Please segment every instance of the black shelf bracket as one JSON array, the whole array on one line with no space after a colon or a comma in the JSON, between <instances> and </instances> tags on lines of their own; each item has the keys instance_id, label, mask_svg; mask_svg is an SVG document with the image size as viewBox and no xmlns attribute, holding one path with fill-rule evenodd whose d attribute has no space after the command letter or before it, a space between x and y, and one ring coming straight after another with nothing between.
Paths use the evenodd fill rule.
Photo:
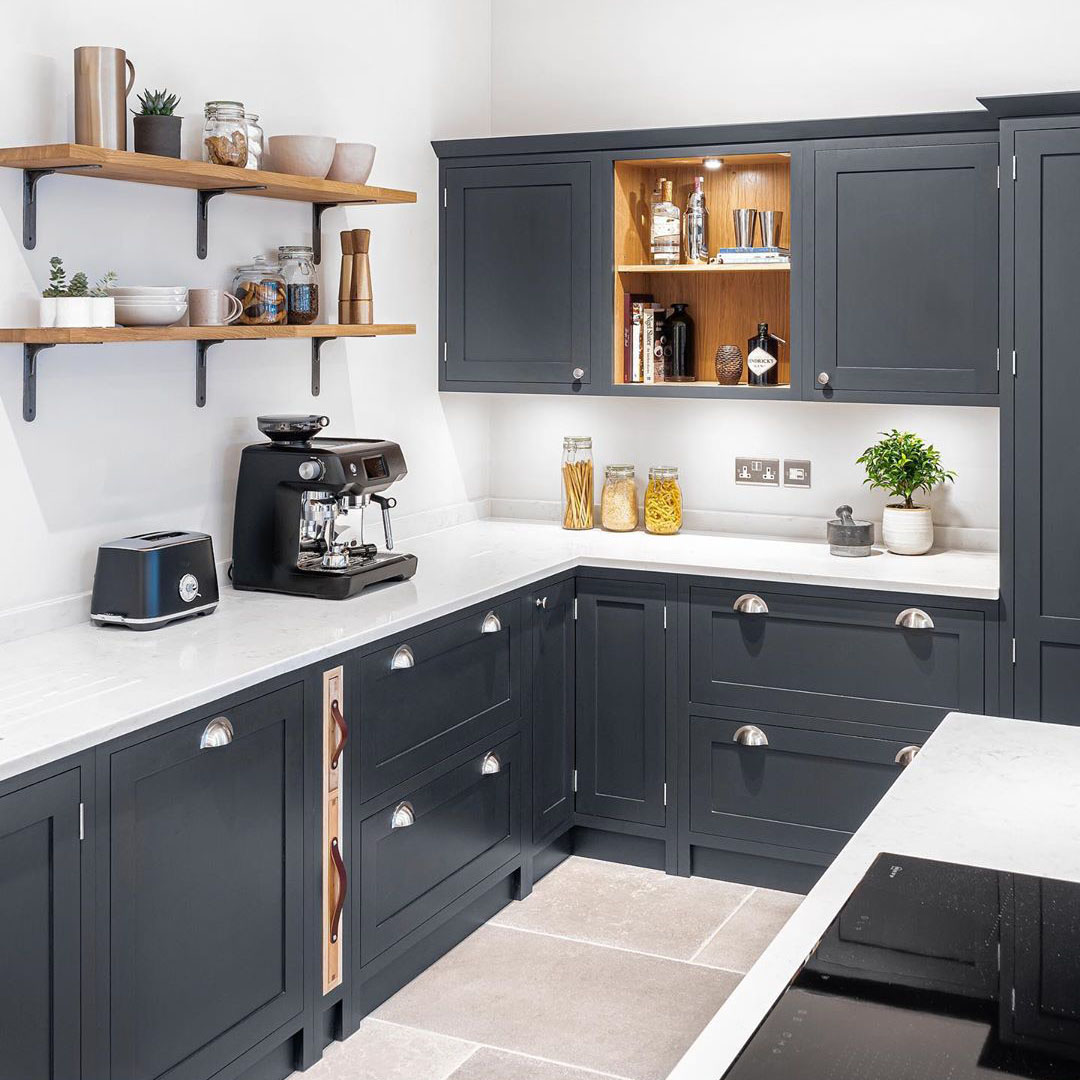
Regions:
<instances>
[{"instance_id":1,"label":"black shelf bracket","mask_svg":"<svg viewBox=\"0 0 1080 1080\"><path fill-rule=\"evenodd\" d=\"M327 203L312 203L312 238L313 258L316 265L321 264L322 250L322 230L321 223L323 213L327 210L336 207L337 203L329 202Z\"/></svg>"},{"instance_id":2,"label":"black shelf bracket","mask_svg":"<svg viewBox=\"0 0 1080 1080\"><path fill-rule=\"evenodd\" d=\"M319 396L321 389L321 348L328 341L334 339L326 337L312 337L311 342L311 396Z\"/></svg>"},{"instance_id":3,"label":"black shelf bracket","mask_svg":"<svg viewBox=\"0 0 1080 1080\"><path fill-rule=\"evenodd\" d=\"M80 164L39 169L23 169L23 244L25 249L30 250L36 248L36 227L37 213L36 190L38 181L43 177L62 171L96 170L101 168L101 164Z\"/></svg>"},{"instance_id":4,"label":"black shelf bracket","mask_svg":"<svg viewBox=\"0 0 1080 1080\"><path fill-rule=\"evenodd\" d=\"M209 348L215 345L222 343L223 339L198 339L196 343L196 405L201 408L206 405L206 394L207 368L206 359Z\"/></svg>"},{"instance_id":5,"label":"black shelf bracket","mask_svg":"<svg viewBox=\"0 0 1080 1080\"><path fill-rule=\"evenodd\" d=\"M25 343L23 347L23 419L27 422L32 422L36 416L37 362L37 355L41 350L54 347L54 343Z\"/></svg>"},{"instance_id":6,"label":"black shelf bracket","mask_svg":"<svg viewBox=\"0 0 1080 1080\"><path fill-rule=\"evenodd\" d=\"M196 239L196 254L199 259L206 259L207 255L208 219L208 206L211 199L217 196L233 191L242 191L265 190L266 185L260 184L252 185L238 185L230 188L208 189L197 190Z\"/></svg>"}]
</instances>

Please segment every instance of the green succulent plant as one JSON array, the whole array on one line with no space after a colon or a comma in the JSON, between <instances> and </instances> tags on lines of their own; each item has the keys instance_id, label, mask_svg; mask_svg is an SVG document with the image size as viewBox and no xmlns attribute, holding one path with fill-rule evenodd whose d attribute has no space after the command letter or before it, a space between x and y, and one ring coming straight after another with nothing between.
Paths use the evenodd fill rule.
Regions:
<instances>
[{"instance_id":1,"label":"green succulent plant","mask_svg":"<svg viewBox=\"0 0 1080 1080\"><path fill-rule=\"evenodd\" d=\"M48 298L60 297L67 294L67 280L62 258L54 256L49 259L50 268L49 275L49 284L43 291L42 296Z\"/></svg>"},{"instance_id":2,"label":"green succulent plant","mask_svg":"<svg viewBox=\"0 0 1080 1080\"><path fill-rule=\"evenodd\" d=\"M72 275L66 294L68 297L79 298L86 297L90 295L88 280L87 274L81 271Z\"/></svg>"},{"instance_id":3,"label":"green succulent plant","mask_svg":"<svg viewBox=\"0 0 1080 1080\"><path fill-rule=\"evenodd\" d=\"M94 297L107 297L109 294L108 290L115 284L118 278L117 272L110 270L104 274L90 291L90 295Z\"/></svg>"},{"instance_id":4,"label":"green succulent plant","mask_svg":"<svg viewBox=\"0 0 1080 1080\"><path fill-rule=\"evenodd\" d=\"M903 508L914 509L913 494L917 491L930 492L934 487L955 479L956 473L944 468L939 450L915 434L894 429L890 432L879 433L883 436L879 442L865 450L855 463L864 465L867 475L864 483L875 489L885 490L889 496L904 498Z\"/></svg>"},{"instance_id":5,"label":"green succulent plant","mask_svg":"<svg viewBox=\"0 0 1080 1080\"><path fill-rule=\"evenodd\" d=\"M137 96L141 107L135 115L156 115L171 116L181 101L180 97L169 92L167 88L163 90L146 90Z\"/></svg>"}]
</instances>

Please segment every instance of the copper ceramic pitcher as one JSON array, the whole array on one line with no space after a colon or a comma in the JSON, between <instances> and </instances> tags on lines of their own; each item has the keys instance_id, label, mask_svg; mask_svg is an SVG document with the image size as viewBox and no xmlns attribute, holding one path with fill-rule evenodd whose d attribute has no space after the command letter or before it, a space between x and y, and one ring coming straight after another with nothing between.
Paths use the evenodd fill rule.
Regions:
<instances>
[{"instance_id":1,"label":"copper ceramic pitcher","mask_svg":"<svg viewBox=\"0 0 1080 1080\"><path fill-rule=\"evenodd\" d=\"M123 50L118 48L93 46L76 48L74 52L75 106L75 141L79 144L126 151L127 114L126 102L135 80L135 69Z\"/></svg>"}]
</instances>

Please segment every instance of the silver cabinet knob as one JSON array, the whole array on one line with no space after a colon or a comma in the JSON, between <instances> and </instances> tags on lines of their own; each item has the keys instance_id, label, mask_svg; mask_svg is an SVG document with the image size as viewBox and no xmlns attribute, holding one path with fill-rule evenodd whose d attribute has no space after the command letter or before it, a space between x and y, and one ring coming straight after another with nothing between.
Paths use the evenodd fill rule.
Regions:
<instances>
[{"instance_id":1,"label":"silver cabinet knob","mask_svg":"<svg viewBox=\"0 0 1080 1080\"><path fill-rule=\"evenodd\" d=\"M482 760L481 767L481 771L482 775L493 775L501 772L501 762L497 754L493 751L487 753Z\"/></svg>"},{"instance_id":2,"label":"silver cabinet knob","mask_svg":"<svg viewBox=\"0 0 1080 1080\"><path fill-rule=\"evenodd\" d=\"M583 368L579 367L575 367L572 372L572 376L574 380L580 380L584 378L585 372Z\"/></svg>"},{"instance_id":3,"label":"silver cabinet knob","mask_svg":"<svg viewBox=\"0 0 1080 1080\"><path fill-rule=\"evenodd\" d=\"M487 634L500 632L502 628L501 621L493 611L489 611L484 617L481 628L481 633Z\"/></svg>"},{"instance_id":4,"label":"silver cabinet knob","mask_svg":"<svg viewBox=\"0 0 1080 1080\"><path fill-rule=\"evenodd\" d=\"M742 614L766 614L769 610L768 606L764 600L759 596L755 594L744 594L737 598L733 605L733 610Z\"/></svg>"},{"instance_id":5,"label":"silver cabinet knob","mask_svg":"<svg viewBox=\"0 0 1080 1080\"><path fill-rule=\"evenodd\" d=\"M396 829L408 827L412 826L415 822L415 812L413 807L408 801L403 801L396 806L393 812L391 820L391 828Z\"/></svg>"},{"instance_id":6,"label":"silver cabinet knob","mask_svg":"<svg viewBox=\"0 0 1080 1080\"><path fill-rule=\"evenodd\" d=\"M930 615L918 608L908 608L900 612L895 619L895 625L906 629L919 630L925 630L934 629L935 625Z\"/></svg>"},{"instance_id":7,"label":"silver cabinet knob","mask_svg":"<svg viewBox=\"0 0 1080 1080\"><path fill-rule=\"evenodd\" d=\"M742 746L750 747L769 746L768 739L764 731L755 725L744 725L737 730L732 737L732 741Z\"/></svg>"},{"instance_id":8,"label":"silver cabinet knob","mask_svg":"<svg viewBox=\"0 0 1080 1080\"><path fill-rule=\"evenodd\" d=\"M830 381L830 375L826 372L820 372L817 376L817 381L819 385L824 386L828 385Z\"/></svg>"},{"instance_id":9,"label":"silver cabinet knob","mask_svg":"<svg viewBox=\"0 0 1080 1080\"><path fill-rule=\"evenodd\" d=\"M541 608L546 610L547 604L547 596L541 598L537 598L535 602L536 607Z\"/></svg>"},{"instance_id":10,"label":"silver cabinet knob","mask_svg":"<svg viewBox=\"0 0 1080 1080\"><path fill-rule=\"evenodd\" d=\"M408 645L401 645L395 651L392 657L390 666L392 670L408 669L414 667L415 663L415 657L413 652Z\"/></svg>"},{"instance_id":11,"label":"silver cabinet knob","mask_svg":"<svg viewBox=\"0 0 1080 1080\"><path fill-rule=\"evenodd\" d=\"M893 760L902 767L905 768L910 765L922 748L917 745L910 745L900 749Z\"/></svg>"},{"instance_id":12,"label":"silver cabinet knob","mask_svg":"<svg viewBox=\"0 0 1080 1080\"><path fill-rule=\"evenodd\" d=\"M199 744L199 749L206 749L223 747L229 745L234 739L234 729L227 717L221 716L213 719L207 724L200 737Z\"/></svg>"}]
</instances>

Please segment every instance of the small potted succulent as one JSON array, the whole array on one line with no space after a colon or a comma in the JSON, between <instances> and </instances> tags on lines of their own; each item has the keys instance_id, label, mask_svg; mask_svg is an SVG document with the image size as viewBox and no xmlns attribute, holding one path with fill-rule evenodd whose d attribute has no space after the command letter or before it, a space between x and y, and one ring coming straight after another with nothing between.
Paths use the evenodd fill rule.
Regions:
<instances>
[{"instance_id":1,"label":"small potted succulent","mask_svg":"<svg viewBox=\"0 0 1080 1080\"><path fill-rule=\"evenodd\" d=\"M115 327L115 301L108 291L117 282L117 272L108 270L90 291L90 325L94 327Z\"/></svg>"},{"instance_id":2,"label":"small potted succulent","mask_svg":"<svg viewBox=\"0 0 1080 1080\"><path fill-rule=\"evenodd\" d=\"M134 147L137 152L180 159L182 117L173 114L181 99L165 90L146 90L138 96L140 110L134 115Z\"/></svg>"},{"instance_id":3,"label":"small potted succulent","mask_svg":"<svg viewBox=\"0 0 1080 1080\"><path fill-rule=\"evenodd\" d=\"M929 494L934 487L955 480L955 473L944 468L939 450L915 434L894 429L890 432L882 432L881 440L864 451L856 463L864 465L867 475L863 483L904 501L885 505L882 526L882 538L887 550L904 555L920 555L930 550L934 540L932 514L930 506L916 506L912 497L919 491Z\"/></svg>"},{"instance_id":4,"label":"small potted succulent","mask_svg":"<svg viewBox=\"0 0 1080 1080\"><path fill-rule=\"evenodd\" d=\"M91 325L91 302L88 278L83 271L72 274L65 292L57 301L55 326L60 327L87 327Z\"/></svg>"},{"instance_id":5,"label":"small potted succulent","mask_svg":"<svg viewBox=\"0 0 1080 1080\"><path fill-rule=\"evenodd\" d=\"M61 257L55 256L50 259L49 285L44 289L39 305L39 326L44 327L82 328L87 327L111 327L115 325L114 301L107 290L116 282L117 273L110 271L91 289L86 273L80 271L73 274L69 281Z\"/></svg>"},{"instance_id":6,"label":"small potted succulent","mask_svg":"<svg viewBox=\"0 0 1080 1080\"><path fill-rule=\"evenodd\" d=\"M55 256L50 259L49 283L42 293L42 297L39 302L39 326L43 328L55 327L57 323L57 311L59 299L66 296L67 292L66 272L61 257Z\"/></svg>"}]
</instances>

